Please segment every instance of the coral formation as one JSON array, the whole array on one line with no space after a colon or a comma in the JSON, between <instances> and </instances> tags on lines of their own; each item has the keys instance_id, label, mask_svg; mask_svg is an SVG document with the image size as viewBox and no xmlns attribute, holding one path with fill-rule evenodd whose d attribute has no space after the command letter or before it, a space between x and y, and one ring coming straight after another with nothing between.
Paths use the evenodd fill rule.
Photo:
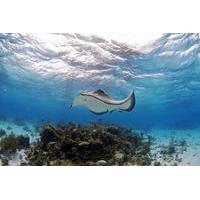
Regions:
<instances>
[{"instance_id":1,"label":"coral formation","mask_svg":"<svg viewBox=\"0 0 200 200\"><path fill-rule=\"evenodd\" d=\"M0 137L2 137L6 135L6 131L4 129L0 129Z\"/></svg>"},{"instance_id":2,"label":"coral formation","mask_svg":"<svg viewBox=\"0 0 200 200\"><path fill-rule=\"evenodd\" d=\"M40 133L39 137L34 136L35 140L34 139L30 145L31 133L33 132L28 132L29 136L20 135L16 135L12 132L8 135L4 129L0 129L0 165L15 165L17 160L17 165L32 165L36 166L41 165L58 166L106 166L115 165L119 166L136 165L152 165L156 166L165 165L178 165L181 161L183 153L187 150L188 145L185 139L178 140L173 137L169 140L169 143L157 146L155 139L145 133L136 133L129 129L110 124L99 122L97 123L92 123L86 126L81 126L77 124L70 123L65 125L58 124L53 126L52 124L46 123L40 126L37 126L37 129ZM24 126L23 131L30 131L28 126ZM156 151L152 151L155 146Z\"/></svg>"},{"instance_id":3,"label":"coral formation","mask_svg":"<svg viewBox=\"0 0 200 200\"><path fill-rule=\"evenodd\" d=\"M50 124L45 124L41 129L40 136L40 140L34 143L31 148L27 152L28 165L98 165L150 165L151 162L150 157L150 143L149 139L146 139L140 135L132 132L132 130L120 127L113 125L109 125L93 123L86 127L80 126L76 124L69 123L68 125L58 125L55 127Z\"/></svg>"},{"instance_id":4,"label":"coral formation","mask_svg":"<svg viewBox=\"0 0 200 200\"><path fill-rule=\"evenodd\" d=\"M16 151L21 149L28 148L30 145L29 141L29 137L21 135L19 135L17 136L12 133L13 134L8 135L1 139L0 144L1 153L2 152L15 153Z\"/></svg>"}]
</instances>

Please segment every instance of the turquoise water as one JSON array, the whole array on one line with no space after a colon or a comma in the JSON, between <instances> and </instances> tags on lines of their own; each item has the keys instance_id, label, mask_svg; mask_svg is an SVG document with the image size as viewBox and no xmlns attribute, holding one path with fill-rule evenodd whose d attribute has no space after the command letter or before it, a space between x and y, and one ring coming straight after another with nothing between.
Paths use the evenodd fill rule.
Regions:
<instances>
[{"instance_id":1,"label":"turquoise water","mask_svg":"<svg viewBox=\"0 0 200 200\"><path fill-rule=\"evenodd\" d=\"M136 129L147 130L159 128L160 129L194 129L199 127L200 121L200 77L200 34L165 34L143 47L132 46L131 44L124 44L108 39L93 35L69 34L0 34L0 115L9 119L17 117L34 124L43 120L54 122L62 122L64 123L72 121L79 123L88 123L92 121L104 121L118 124ZM103 115L95 115L86 108L82 107L78 107L71 109L69 107L76 94L80 91L101 88L117 99L123 99L128 95L132 88L134 88L136 97L136 105L134 111L121 113L115 112Z\"/></svg>"}]
</instances>

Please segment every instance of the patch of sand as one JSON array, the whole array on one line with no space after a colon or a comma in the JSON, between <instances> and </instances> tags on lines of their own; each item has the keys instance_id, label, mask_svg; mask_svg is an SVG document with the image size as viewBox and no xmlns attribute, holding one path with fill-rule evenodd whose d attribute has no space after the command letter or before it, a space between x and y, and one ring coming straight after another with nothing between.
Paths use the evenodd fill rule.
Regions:
<instances>
[{"instance_id":1,"label":"patch of sand","mask_svg":"<svg viewBox=\"0 0 200 200\"><path fill-rule=\"evenodd\" d=\"M6 120L8 121L0 121L0 129L3 129L7 132L5 133L11 134L12 132L17 135L28 135L30 138L30 142L34 141L37 137L38 139L39 133L35 130L35 126L29 122L24 123L26 124L25 126L21 126L17 125L11 120Z\"/></svg>"},{"instance_id":2,"label":"patch of sand","mask_svg":"<svg viewBox=\"0 0 200 200\"><path fill-rule=\"evenodd\" d=\"M153 130L152 129L151 134L156 140L154 146L153 144L152 153L156 156L158 161L160 161L161 165L172 165L175 163L178 165L182 166L186 166L190 165L191 166L195 166L200 165L200 129L182 130L161 130L157 129L159 130ZM167 161L163 160L163 158L160 154L160 147L168 145L172 137L175 140L179 141L183 140L186 141L187 145L186 150L181 152L179 151L173 155L174 157L171 161Z\"/></svg>"}]
</instances>

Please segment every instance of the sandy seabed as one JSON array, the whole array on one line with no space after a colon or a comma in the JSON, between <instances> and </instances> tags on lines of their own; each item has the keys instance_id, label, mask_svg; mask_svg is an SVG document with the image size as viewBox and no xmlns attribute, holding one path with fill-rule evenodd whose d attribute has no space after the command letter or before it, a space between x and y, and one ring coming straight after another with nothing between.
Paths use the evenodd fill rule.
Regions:
<instances>
[{"instance_id":1,"label":"sandy seabed","mask_svg":"<svg viewBox=\"0 0 200 200\"><path fill-rule=\"evenodd\" d=\"M161 165L173 165L174 161L178 160L177 164L181 166L195 166L200 165L200 128L196 128L198 129L177 130L171 130L167 129L165 130L159 129L155 129L151 131L151 135L156 139L155 144L154 144L152 149L152 153L156 154L156 156L161 163ZM178 153L173 155L171 161L169 158L169 161L165 161L162 156L159 158L160 153L160 149L163 146L169 145L169 144L173 137L175 141L185 141L186 143L185 148L182 152L179 148Z\"/></svg>"}]
</instances>

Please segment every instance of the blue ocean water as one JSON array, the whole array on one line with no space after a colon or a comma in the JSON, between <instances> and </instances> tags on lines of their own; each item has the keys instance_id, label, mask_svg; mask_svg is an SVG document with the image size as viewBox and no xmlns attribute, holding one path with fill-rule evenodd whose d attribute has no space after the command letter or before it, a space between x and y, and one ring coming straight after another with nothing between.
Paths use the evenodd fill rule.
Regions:
<instances>
[{"instance_id":1,"label":"blue ocean water","mask_svg":"<svg viewBox=\"0 0 200 200\"><path fill-rule=\"evenodd\" d=\"M164 34L155 40L143 46L138 47L131 44L124 43L94 35L70 34L0 34L0 116L4 116L8 118L18 117L30 122L50 121L55 123L60 122L66 123L71 121L83 124L93 121L109 122L137 129L146 130L153 128L170 129L193 129L199 127L200 121L200 34L193 34L184 33L180 34ZM115 112L103 115L95 115L86 108L83 107L69 108L70 104L75 96L79 91L100 88L104 90L115 98L124 99L134 87L136 98L136 105L134 111L121 113Z\"/></svg>"}]
</instances>

